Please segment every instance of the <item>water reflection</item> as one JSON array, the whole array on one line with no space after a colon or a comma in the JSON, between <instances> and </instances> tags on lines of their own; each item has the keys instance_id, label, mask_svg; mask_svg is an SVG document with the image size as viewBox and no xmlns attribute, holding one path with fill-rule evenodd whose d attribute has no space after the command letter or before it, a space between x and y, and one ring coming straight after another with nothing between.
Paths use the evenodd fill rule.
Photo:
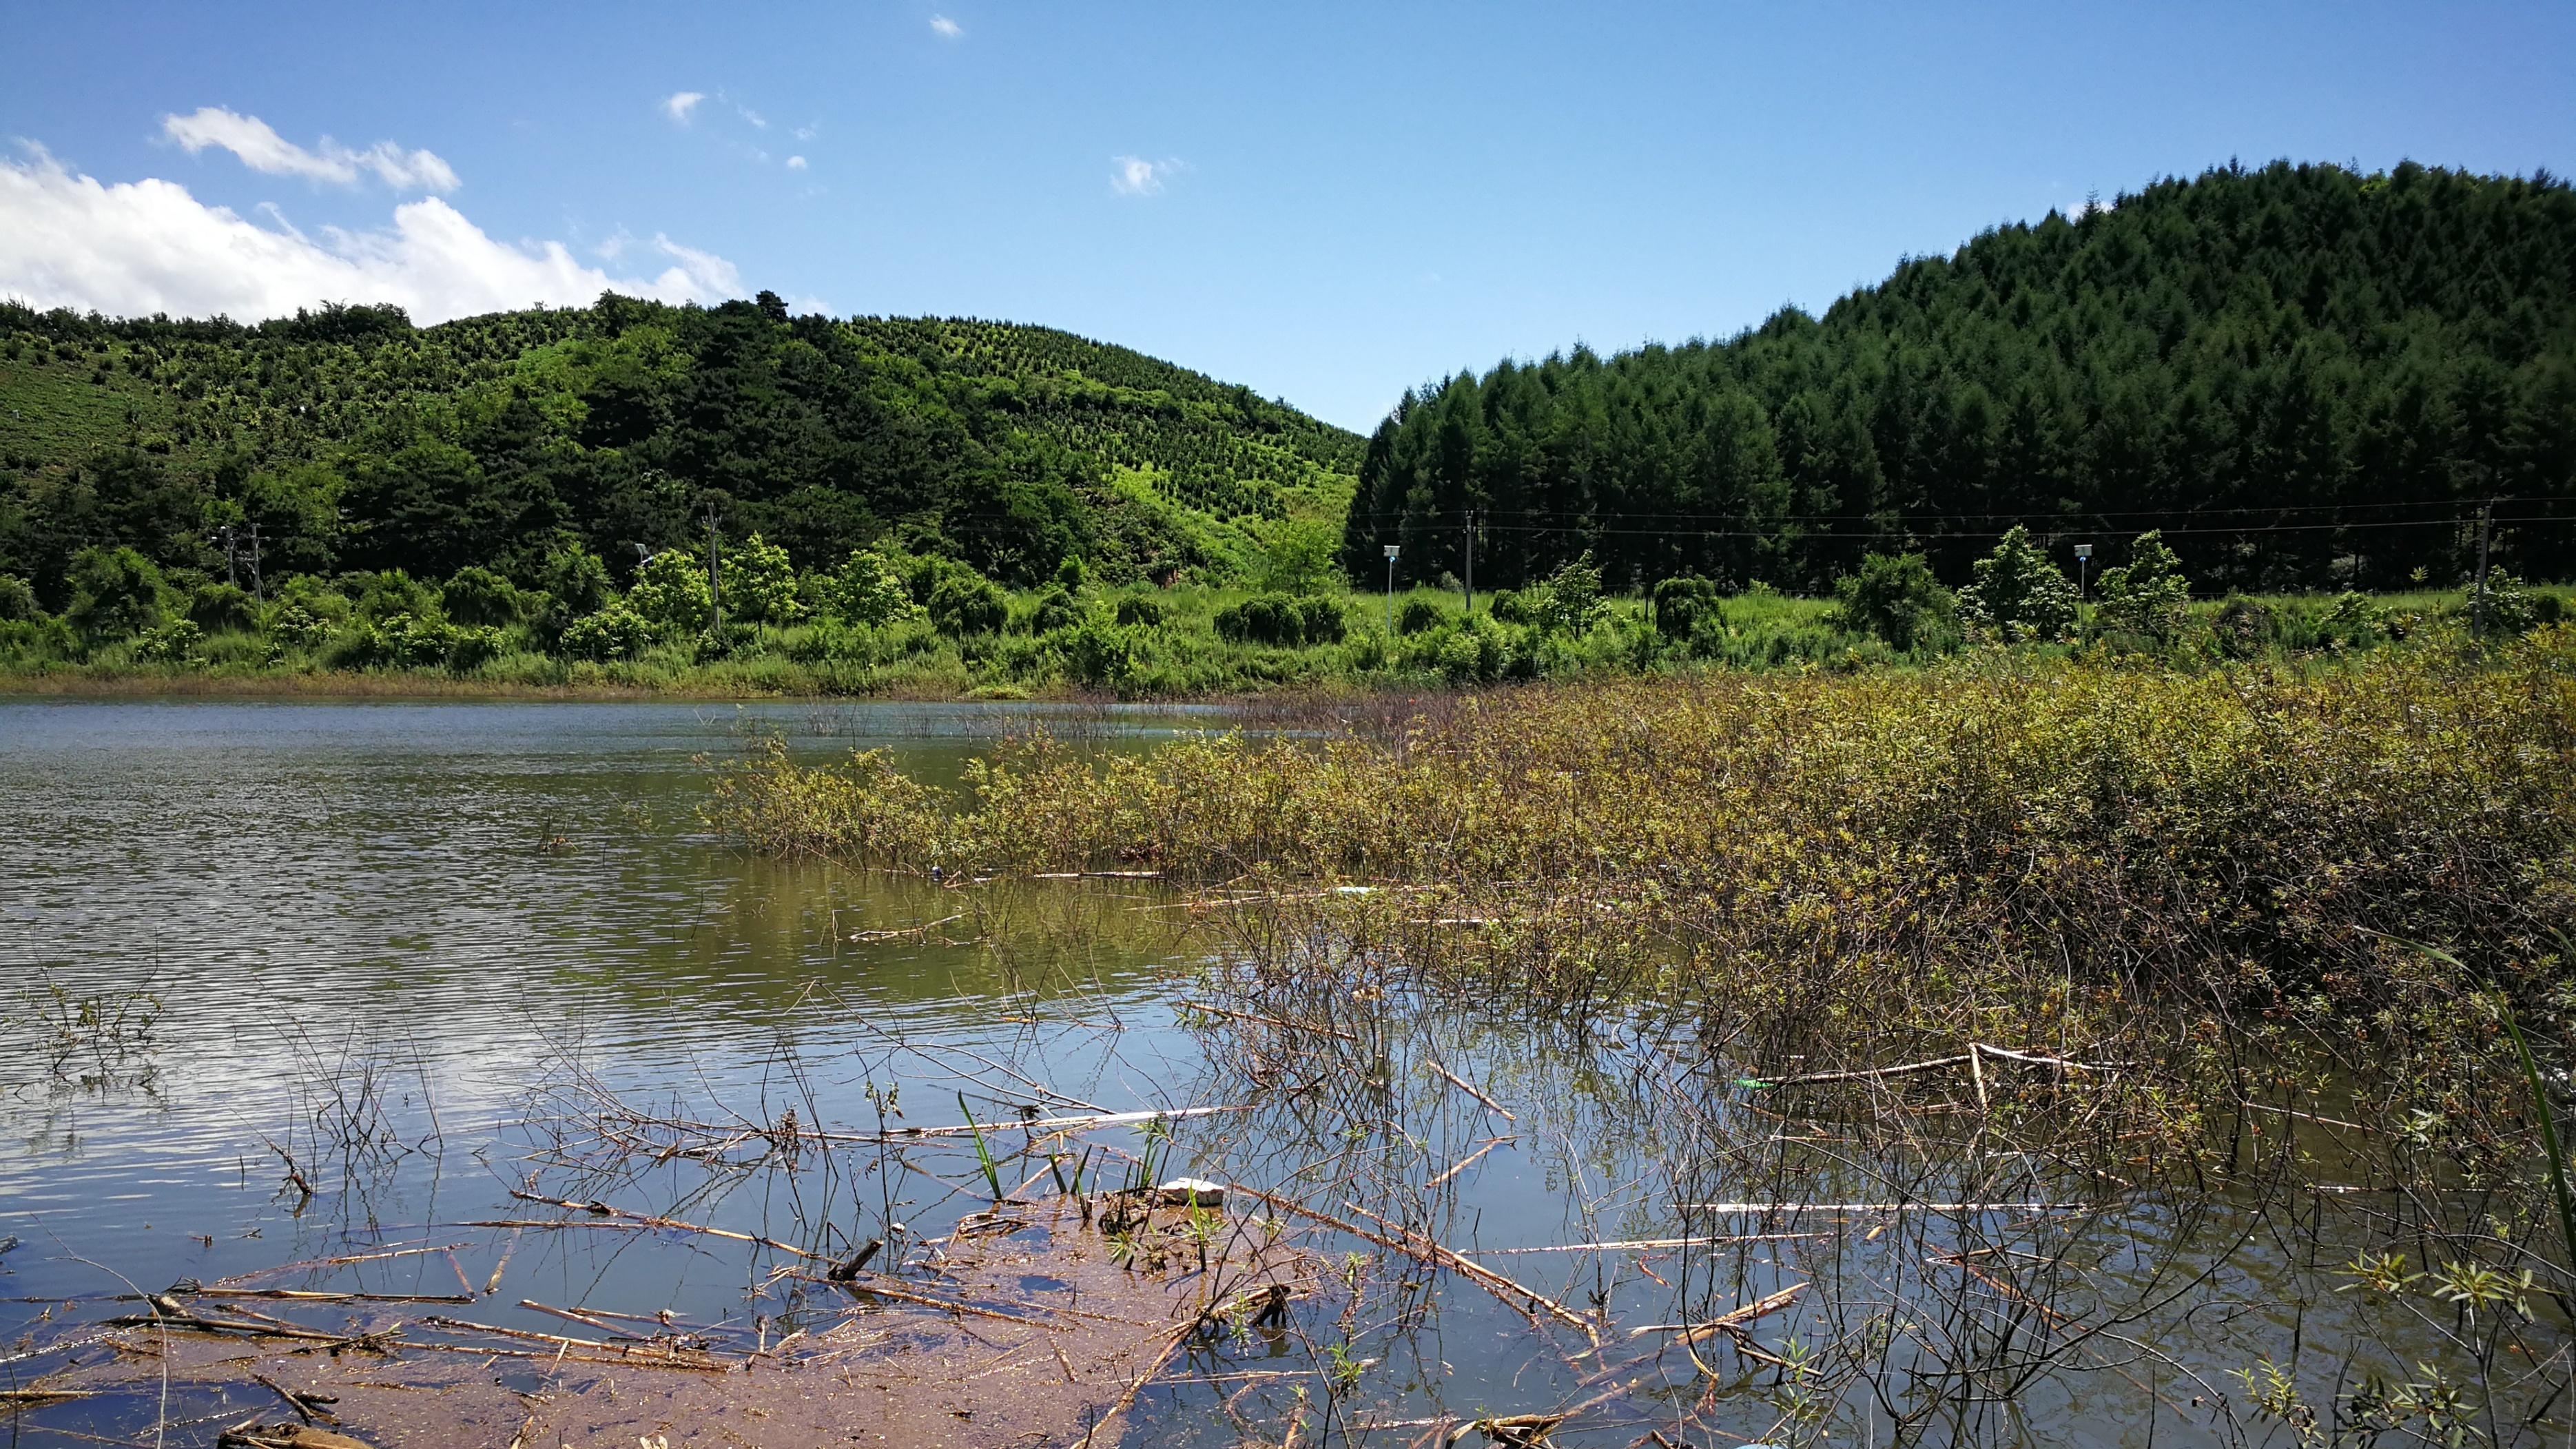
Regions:
<instances>
[{"instance_id":1,"label":"water reflection","mask_svg":"<svg viewBox=\"0 0 2576 1449\"><path fill-rule=\"evenodd\" d=\"M190 1279L468 1301L478 1321L535 1333L564 1327L536 1304L662 1319L737 1349L830 1321L845 1296L788 1274L886 1242L886 1262L920 1262L999 1188L1096 1193L1158 1165L1276 1194L1280 1238L1313 1258L1289 1325L1193 1338L1176 1381L1137 1405L1130 1442L1332 1441L1411 1442L1483 1416L1571 1411L1554 1443L1727 1443L1824 1433L1927 1442L2226 1442L2265 1431L2231 1372L2311 1344L2359 1342L2360 1302L2332 1273L2377 1231L2336 1198L2115 1191L2059 1162L1954 1142L1937 1102L1912 1143L1857 1140L1824 1098L1771 1105L1735 1089L1686 1021L1637 1010L1585 1011L1424 976L1402 960L1215 921L1149 881L948 884L742 855L700 830L701 757L770 730L807 756L878 746L943 779L997 736L1038 725L1092 748L1122 749L1224 721L1206 712L893 705L0 704L8 1044L0 1059L2 1292L59 1321L120 1311L106 1297ZM123 1402L28 1416L19 1443L149 1427ZM1241 1109L1055 1137L1028 1119L1184 1106ZM1656 1331L1788 1294L1791 1303L1692 1341ZM2562 1433L2568 1408L2523 1385L2541 1417L2499 1439ZM636 1214L763 1237L769 1245L640 1225ZM103 1037L97 1024L142 1002L152 1028ZM2564 1341L2537 1334L2533 1374L2564 1370ZM2311 1359L2307 1377L2414 1366ZM976 1118L989 1133L909 1135ZM1465 1251L1499 1286L1440 1257ZM628 1217L562 1211L596 1199Z\"/></svg>"}]
</instances>

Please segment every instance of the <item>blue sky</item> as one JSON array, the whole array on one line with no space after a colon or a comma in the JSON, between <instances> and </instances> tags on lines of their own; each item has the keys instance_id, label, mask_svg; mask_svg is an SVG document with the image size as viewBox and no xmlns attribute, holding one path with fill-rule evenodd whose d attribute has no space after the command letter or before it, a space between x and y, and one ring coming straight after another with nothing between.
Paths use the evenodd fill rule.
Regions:
<instances>
[{"instance_id":1,"label":"blue sky","mask_svg":"<svg viewBox=\"0 0 2576 1449\"><path fill-rule=\"evenodd\" d=\"M1910 253L1947 251L1982 228L2242 157L2576 171L2576 5L2174 5L1084 5L939 2L775 7L110 5L16 7L0 125L0 294L115 311L272 311L298 300L402 300L424 318L632 283L676 298L768 288L831 313L959 314L1044 323L1133 346L1366 429L1411 382L1584 341L1600 349L1732 332L1791 302L1817 309Z\"/></svg>"}]
</instances>

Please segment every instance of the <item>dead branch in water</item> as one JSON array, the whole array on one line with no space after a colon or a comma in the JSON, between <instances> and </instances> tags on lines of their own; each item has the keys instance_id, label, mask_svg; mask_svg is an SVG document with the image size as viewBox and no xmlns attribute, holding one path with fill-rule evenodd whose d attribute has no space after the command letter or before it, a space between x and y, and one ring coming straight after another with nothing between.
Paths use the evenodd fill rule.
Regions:
<instances>
[{"instance_id":1,"label":"dead branch in water","mask_svg":"<svg viewBox=\"0 0 2576 1449\"><path fill-rule=\"evenodd\" d=\"M620 1218L647 1228L688 1232L755 1244L816 1261L830 1262L829 1257L763 1235L747 1233L629 1211L598 1201L583 1202L549 1197L513 1188L510 1194L514 1199L555 1206L596 1216Z\"/></svg>"}]
</instances>

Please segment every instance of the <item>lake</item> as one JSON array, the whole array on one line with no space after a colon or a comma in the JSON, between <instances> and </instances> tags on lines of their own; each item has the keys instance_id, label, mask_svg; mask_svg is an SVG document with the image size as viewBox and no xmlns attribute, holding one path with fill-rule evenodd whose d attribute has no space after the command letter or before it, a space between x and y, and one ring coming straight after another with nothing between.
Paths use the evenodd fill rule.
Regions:
<instances>
[{"instance_id":1,"label":"lake","mask_svg":"<svg viewBox=\"0 0 2576 1449\"><path fill-rule=\"evenodd\" d=\"M2117 1330L2022 1364L2009 1394L1969 1395L1914 1432L1942 1442L2228 1442L2254 1391L2230 1372L2340 1331L2333 1270L2367 1235L2328 1201L2084 1197L2034 1163L2009 1202L1888 1206L1885 1172L1829 1153L1732 1159L1676 1113L1677 1090L1733 1101L1682 1023L1645 1006L1569 1014L1502 992L1372 993L1358 973L1291 1016L1246 1000L1241 919L1200 892L1135 878L958 883L747 855L700 822L710 767L769 734L809 759L871 747L944 781L1004 735L1042 728L1094 750L1124 750L1231 722L1222 711L981 705L208 702L0 702L1 1237L13 1383L57 1367L67 1333L181 1281L445 1300L482 1326L561 1337L577 1323L677 1321L747 1349L846 1318L846 1297L775 1273L888 1238L887 1261L966 1233L994 1195L979 1155L1001 1152L1009 1196L1142 1169L1290 1192L1355 1234L1292 1217L1303 1252L1295 1334L1195 1341L1119 1422L1127 1443L1279 1441L1292 1414L1333 1441L1416 1442L1446 1420L1576 1409L1554 1443L1785 1441L1823 1423L1800 1354L1874 1333L1886 1360L1928 1374L1979 1334L2048 1333L2052 1314L2116 1304ZM20 1410L11 1444L202 1443L273 1399L133 1390ZM1865 1284L1881 1327L1834 1319L1816 1288L1704 1376L1645 1327L1834 1276ZM2061 1303L2020 1303L1957 1253L1966 1233L2088 1265ZM880 1130L1189 1108L1230 1110L1083 1132L1051 1164L1029 1130L862 1143ZM555 1201L795 1244L792 1250L699 1232L524 1227L567 1214ZM1453 1249L1507 1275L1551 1310L1434 1266ZM1730 1106L1727 1133L1796 1134ZM796 1126L848 1136L797 1149Z\"/></svg>"}]
</instances>

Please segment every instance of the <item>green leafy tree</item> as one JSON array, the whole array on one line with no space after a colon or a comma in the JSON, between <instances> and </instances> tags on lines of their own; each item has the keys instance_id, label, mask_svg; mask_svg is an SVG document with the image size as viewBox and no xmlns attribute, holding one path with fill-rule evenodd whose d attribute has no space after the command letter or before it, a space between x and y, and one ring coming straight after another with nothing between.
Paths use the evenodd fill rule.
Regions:
<instances>
[{"instance_id":1,"label":"green leafy tree","mask_svg":"<svg viewBox=\"0 0 2576 1449\"><path fill-rule=\"evenodd\" d=\"M2073 626L2079 612L2079 599L2074 585L2050 561L2021 525L2009 530L1991 555L1974 563L1975 582L1959 594L1960 613L1967 622L2007 642L2060 638Z\"/></svg>"},{"instance_id":2,"label":"green leafy tree","mask_svg":"<svg viewBox=\"0 0 2576 1449\"><path fill-rule=\"evenodd\" d=\"M0 622L23 622L36 620L40 614L37 596L32 586L25 578L12 574L0 574Z\"/></svg>"},{"instance_id":3,"label":"green leafy tree","mask_svg":"<svg viewBox=\"0 0 2576 1449\"><path fill-rule=\"evenodd\" d=\"M872 549L853 551L832 577L826 594L830 611L847 623L867 627L882 627L897 623L920 613L900 573L884 554Z\"/></svg>"},{"instance_id":4,"label":"green leafy tree","mask_svg":"<svg viewBox=\"0 0 2576 1449\"><path fill-rule=\"evenodd\" d=\"M354 615L363 620L380 623L401 615L425 619L439 617L444 613L437 590L401 569L388 569L343 580L344 586L354 582L356 590L352 603Z\"/></svg>"},{"instance_id":5,"label":"green leafy tree","mask_svg":"<svg viewBox=\"0 0 2576 1449\"><path fill-rule=\"evenodd\" d=\"M141 634L160 623L168 607L168 586L160 569L133 547L88 547L73 557L67 578L72 598L63 615L67 623L91 640L121 639Z\"/></svg>"},{"instance_id":6,"label":"green leafy tree","mask_svg":"<svg viewBox=\"0 0 2576 1449\"><path fill-rule=\"evenodd\" d=\"M517 589L506 579L491 569L477 565L461 569L443 585L440 592L444 612L452 621L469 626L499 626L514 622L521 612L522 602Z\"/></svg>"},{"instance_id":7,"label":"green leafy tree","mask_svg":"<svg viewBox=\"0 0 2576 1449\"><path fill-rule=\"evenodd\" d=\"M1842 627L1872 633L1896 649L1911 650L1933 638L1954 616L1958 605L1951 594L1940 586L1923 554L1891 555L1872 553L1865 556L1858 571L1836 582L1837 609Z\"/></svg>"},{"instance_id":8,"label":"green leafy tree","mask_svg":"<svg viewBox=\"0 0 2576 1449\"><path fill-rule=\"evenodd\" d=\"M553 599L555 609L567 619L580 617L605 607L614 596L613 584L604 561L576 543L547 554L539 572L545 592Z\"/></svg>"},{"instance_id":9,"label":"green leafy tree","mask_svg":"<svg viewBox=\"0 0 2576 1449\"><path fill-rule=\"evenodd\" d=\"M1336 556L1340 544L1339 530L1331 524L1310 520L1288 520L1273 525L1263 534L1262 547L1251 568L1251 586L1263 592L1305 595L1339 591L1346 584Z\"/></svg>"},{"instance_id":10,"label":"green leafy tree","mask_svg":"<svg viewBox=\"0 0 2576 1449\"><path fill-rule=\"evenodd\" d=\"M190 592L186 609L186 617L206 633L247 632L256 628L258 616L257 603L249 592L235 585L218 580L199 585Z\"/></svg>"},{"instance_id":11,"label":"green leafy tree","mask_svg":"<svg viewBox=\"0 0 2576 1449\"><path fill-rule=\"evenodd\" d=\"M2105 626L2169 643L2179 634L2186 620L2190 589L2180 558L2163 542L2160 531L2148 531L2133 542L2130 564L2105 570L2099 580L2101 602L2097 610L2098 620Z\"/></svg>"},{"instance_id":12,"label":"green leafy tree","mask_svg":"<svg viewBox=\"0 0 2576 1449\"><path fill-rule=\"evenodd\" d=\"M560 648L569 657L599 661L631 658L641 653L650 641L654 627L644 618L620 603L574 619L562 632Z\"/></svg>"},{"instance_id":13,"label":"green leafy tree","mask_svg":"<svg viewBox=\"0 0 2576 1449\"><path fill-rule=\"evenodd\" d=\"M1558 567L1543 585L1547 595L1542 616L1545 626L1569 632L1579 633L1591 627L1601 614L1603 601L1603 577L1590 552L1586 552Z\"/></svg>"},{"instance_id":14,"label":"green leafy tree","mask_svg":"<svg viewBox=\"0 0 2576 1449\"><path fill-rule=\"evenodd\" d=\"M636 578L625 599L626 607L664 637L693 635L707 628L711 620L712 600L703 561L687 550L671 549L654 555L637 570Z\"/></svg>"},{"instance_id":15,"label":"green leafy tree","mask_svg":"<svg viewBox=\"0 0 2576 1449\"><path fill-rule=\"evenodd\" d=\"M721 555L722 600L729 621L775 624L793 623L804 611L798 596L796 575L786 550L755 533Z\"/></svg>"}]
</instances>

